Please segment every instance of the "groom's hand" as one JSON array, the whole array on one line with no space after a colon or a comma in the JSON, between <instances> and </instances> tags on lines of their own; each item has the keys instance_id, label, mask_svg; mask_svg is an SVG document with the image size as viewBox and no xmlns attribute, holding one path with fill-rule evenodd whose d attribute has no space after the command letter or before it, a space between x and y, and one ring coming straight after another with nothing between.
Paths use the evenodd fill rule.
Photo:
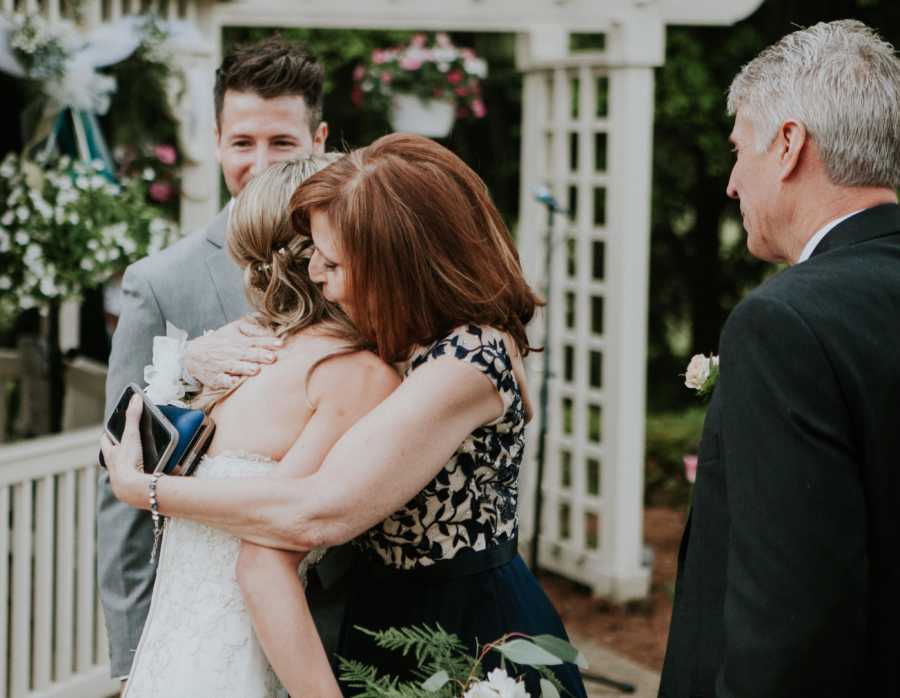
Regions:
<instances>
[{"instance_id":1,"label":"groom's hand","mask_svg":"<svg viewBox=\"0 0 900 698\"><path fill-rule=\"evenodd\" d=\"M276 360L276 352L283 344L282 340L275 337L269 329L260 325L250 318L243 318L226 325L216 331L194 339L188 342L184 358L184 366L189 375L207 387L216 389L230 387L243 376L254 375L259 371L260 365L271 364Z\"/></svg>"}]
</instances>

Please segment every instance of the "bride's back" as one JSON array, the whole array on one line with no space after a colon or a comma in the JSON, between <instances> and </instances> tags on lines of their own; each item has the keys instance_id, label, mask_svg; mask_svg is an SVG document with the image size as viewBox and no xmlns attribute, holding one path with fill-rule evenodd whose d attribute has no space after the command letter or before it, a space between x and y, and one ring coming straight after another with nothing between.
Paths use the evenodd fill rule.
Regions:
<instances>
[{"instance_id":1,"label":"bride's back","mask_svg":"<svg viewBox=\"0 0 900 698\"><path fill-rule=\"evenodd\" d=\"M208 452L210 456L225 452L244 452L267 456L278 461L296 440L313 413L313 399L306 393L313 381L306 380L311 368L323 357L344 351L347 346L338 339L328 336L318 327L313 326L285 339L285 345L277 354L277 360L271 364L261 366L258 374L247 378L239 388L214 408L211 415L216 424L216 431ZM379 362L375 356L363 351L333 358L329 362L354 363Z\"/></svg>"}]
</instances>

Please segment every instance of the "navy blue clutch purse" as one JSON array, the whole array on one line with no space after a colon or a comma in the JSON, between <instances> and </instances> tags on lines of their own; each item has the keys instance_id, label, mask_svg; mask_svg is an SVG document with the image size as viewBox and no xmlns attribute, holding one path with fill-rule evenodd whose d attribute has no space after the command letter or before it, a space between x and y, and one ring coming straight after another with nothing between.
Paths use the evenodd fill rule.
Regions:
<instances>
[{"instance_id":1,"label":"navy blue clutch purse","mask_svg":"<svg viewBox=\"0 0 900 698\"><path fill-rule=\"evenodd\" d=\"M157 409L177 433L177 440L173 451L165 463L157 464L155 471L170 475L191 475L208 447L215 430L215 423L204 410L186 408L169 405L156 405Z\"/></svg>"},{"instance_id":2,"label":"navy blue clutch purse","mask_svg":"<svg viewBox=\"0 0 900 698\"><path fill-rule=\"evenodd\" d=\"M148 474L159 473L170 475L190 475L206 451L215 432L215 424L209 415L212 408L221 398L210 403L203 409L195 409L166 405L154 404L135 383L125 386L115 408L107 421L106 432L115 443L120 443L124 432L127 408L133 395L140 394L144 401L144 406L139 423L143 468ZM99 457L100 466L106 467L101 453Z\"/></svg>"}]
</instances>

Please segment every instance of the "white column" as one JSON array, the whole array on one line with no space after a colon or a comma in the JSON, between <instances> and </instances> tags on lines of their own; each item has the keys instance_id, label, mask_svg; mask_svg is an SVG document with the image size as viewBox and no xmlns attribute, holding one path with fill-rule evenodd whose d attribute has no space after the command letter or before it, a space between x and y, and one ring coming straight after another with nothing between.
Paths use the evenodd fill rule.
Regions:
<instances>
[{"instance_id":1,"label":"white column","mask_svg":"<svg viewBox=\"0 0 900 698\"><path fill-rule=\"evenodd\" d=\"M654 68L664 60L664 26L660 19L647 15L635 15L612 27L608 37L610 58L610 123L609 156L610 160L609 205L607 345L609 371L605 377L609 408L604 415L608 453L603 474L603 490L607 513L601 535L607 566L605 574L597 580L596 589L618 601L645 596L649 585L649 569L642 564L643 542L643 505L647 324L654 98Z\"/></svg>"},{"instance_id":2,"label":"white column","mask_svg":"<svg viewBox=\"0 0 900 698\"><path fill-rule=\"evenodd\" d=\"M215 117L213 95L215 69L220 64L221 48L221 28L215 20L213 2L204 0L195 5L191 4L193 20L201 36L194 42L185 42L176 53L176 59L185 77L184 94L170 93L173 114L180 120L178 132L179 147L184 159L182 172L181 217L180 224L183 235L207 226L219 209L219 170L214 151L214 135Z\"/></svg>"}]
</instances>

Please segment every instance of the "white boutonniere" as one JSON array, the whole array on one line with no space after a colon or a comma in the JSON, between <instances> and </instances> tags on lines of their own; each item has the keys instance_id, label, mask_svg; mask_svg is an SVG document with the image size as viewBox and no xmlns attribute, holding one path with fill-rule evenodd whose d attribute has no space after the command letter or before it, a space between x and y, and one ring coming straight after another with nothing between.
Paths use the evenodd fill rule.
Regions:
<instances>
[{"instance_id":1,"label":"white boutonniere","mask_svg":"<svg viewBox=\"0 0 900 698\"><path fill-rule=\"evenodd\" d=\"M715 355L707 355L697 354L691 358L684 375L686 387L695 391L698 397L706 397L711 393L717 381L719 373L719 357Z\"/></svg>"},{"instance_id":2,"label":"white boutonniere","mask_svg":"<svg viewBox=\"0 0 900 698\"><path fill-rule=\"evenodd\" d=\"M189 386L183 380L183 359L187 342L187 332L179 329L167 320L167 335L154 337L153 342L153 363L144 367L145 392L153 403L185 406L183 400Z\"/></svg>"}]
</instances>

